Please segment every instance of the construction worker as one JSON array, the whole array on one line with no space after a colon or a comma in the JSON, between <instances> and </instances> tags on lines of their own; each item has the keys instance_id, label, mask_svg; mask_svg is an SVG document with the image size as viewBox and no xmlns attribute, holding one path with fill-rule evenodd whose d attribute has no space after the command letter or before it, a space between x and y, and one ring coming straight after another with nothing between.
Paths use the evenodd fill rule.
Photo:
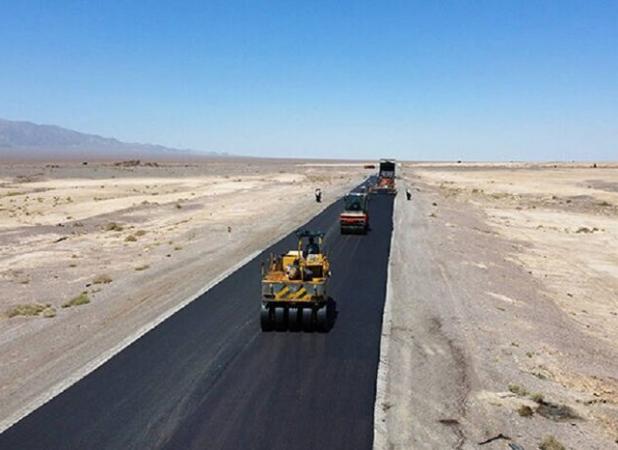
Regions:
<instances>
[{"instance_id":1,"label":"construction worker","mask_svg":"<svg viewBox=\"0 0 618 450\"><path fill-rule=\"evenodd\" d=\"M320 253L320 249L318 244L315 242L313 237L310 237L304 251L304 255L305 259L308 255L318 254Z\"/></svg>"},{"instance_id":2,"label":"construction worker","mask_svg":"<svg viewBox=\"0 0 618 450\"><path fill-rule=\"evenodd\" d=\"M320 188L316 188L315 191L315 198L317 203L321 203L322 193Z\"/></svg>"}]
</instances>

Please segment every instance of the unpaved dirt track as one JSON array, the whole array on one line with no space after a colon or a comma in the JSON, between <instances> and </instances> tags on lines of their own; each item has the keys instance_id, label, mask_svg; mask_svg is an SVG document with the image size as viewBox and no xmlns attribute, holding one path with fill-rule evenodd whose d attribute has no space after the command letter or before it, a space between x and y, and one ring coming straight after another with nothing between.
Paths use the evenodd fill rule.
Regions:
<instances>
[{"instance_id":1,"label":"unpaved dirt track","mask_svg":"<svg viewBox=\"0 0 618 450\"><path fill-rule=\"evenodd\" d=\"M295 246L295 238L290 235L229 277L56 398L0 435L0 449L123 448L184 448L234 449L241 448L280 449L339 448L368 449L372 447L375 385L392 224L392 197L376 196L371 203L371 232L366 236L339 236L337 217L342 205L338 202L310 222L309 227L325 230L333 271L330 292L337 304L337 320L329 334L279 333L261 333L259 329L259 264L270 251L281 252Z\"/></svg>"}]
</instances>

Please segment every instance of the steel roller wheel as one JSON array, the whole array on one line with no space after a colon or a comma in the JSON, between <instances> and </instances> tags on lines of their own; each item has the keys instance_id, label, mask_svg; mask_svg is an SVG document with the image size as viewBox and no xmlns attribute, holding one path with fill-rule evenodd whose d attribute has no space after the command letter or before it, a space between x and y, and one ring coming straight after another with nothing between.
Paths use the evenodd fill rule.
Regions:
<instances>
[{"instance_id":1,"label":"steel roller wheel","mask_svg":"<svg viewBox=\"0 0 618 450\"><path fill-rule=\"evenodd\" d=\"M323 304L317 311L317 327L319 331L323 332L328 331L329 321L329 309L327 304Z\"/></svg>"},{"instance_id":2,"label":"steel roller wheel","mask_svg":"<svg viewBox=\"0 0 618 450\"><path fill-rule=\"evenodd\" d=\"M266 305L261 305L260 318L260 323L262 331L272 331L274 327L271 315L271 309Z\"/></svg>"},{"instance_id":3,"label":"steel roller wheel","mask_svg":"<svg viewBox=\"0 0 618 450\"><path fill-rule=\"evenodd\" d=\"M296 331L300 329L300 325L301 313L302 309L299 307L290 307L288 310L288 328L293 331Z\"/></svg>"},{"instance_id":4,"label":"steel roller wheel","mask_svg":"<svg viewBox=\"0 0 618 450\"><path fill-rule=\"evenodd\" d=\"M276 330L280 331L284 331L287 327L285 309L284 307L275 307L274 310L274 318L275 326Z\"/></svg>"},{"instance_id":5,"label":"steel roller wheel","mask_svg":"<svg viewBox=\"0 0 618 450\"><path fill-rule=\"evenodd\" d=\"M306 308L302 308L302 329L305 331L310 332L314 330L314 318L313 309L310 307Z\"/></svg>"}]
</instances>

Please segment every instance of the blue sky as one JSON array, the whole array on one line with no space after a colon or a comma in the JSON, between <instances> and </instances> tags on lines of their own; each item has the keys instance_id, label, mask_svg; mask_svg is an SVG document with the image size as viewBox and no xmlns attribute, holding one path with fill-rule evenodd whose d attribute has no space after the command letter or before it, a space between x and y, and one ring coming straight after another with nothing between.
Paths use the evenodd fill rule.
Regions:
<instances>
[{"instance_id":1,"label":"blue sky","mask_svg":"<svg viewBox=\"0 0 618 450\"><path fill-rule=\"evenodd\" d=\"M369 158L392 156L402 159L527 160L618 159L618 1L429 1L423 2L221 1L169 2L147 1L0 1L0 118L55 124L126 140L258 156Z\"/></svg>"}]
</instances>

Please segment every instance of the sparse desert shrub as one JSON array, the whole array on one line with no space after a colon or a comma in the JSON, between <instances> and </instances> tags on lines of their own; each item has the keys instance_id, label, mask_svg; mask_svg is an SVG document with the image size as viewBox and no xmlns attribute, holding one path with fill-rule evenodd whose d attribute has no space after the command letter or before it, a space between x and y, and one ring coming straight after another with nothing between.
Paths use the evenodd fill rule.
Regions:
<instances>
[{"instance_id":1,"label":"sparse desert shrub","mask_svg":"<svg viewBox=\"0 0 618 450\"><path fill-rule=\"evenodd\" d=\"M144 230L138 230L135 232L135 236L136 236L140 237L145 235L147 232Z\"/></svg>"},{"instance_id":2,"label":"sparse desert shrub","mask_svg":"<svg viewBox=\"0 0 618 450\"><path fill-rule=\"evenodd\" d=\"M539 402L539 405L536 411L538 414L548 419L556 421L563 421L579 419L579 416L570 407L566 405L549 402L542 400L544 401Z\"/></svg>"},{"instance_id":3,"label":"sparse desert shrub","mask_svg":"<svg viewBox=\"0 0 618 450\"><path fill-rule=\"evenodd\" d=\"M177 209L182 209L182 205L180 203L176 203L175 206Z\"/></svg>"},{"instance_id":4,"label":"sparse desert shrub","mask_svg":"<svg viewBox=\"0 0 618 450\"><path fill-rule=\"evenodd\" d=\"M49 305L37 304L20 304L22 305L17 305L9 309L6 313L9 318L20 316L37 316L46 309Z\"/></svg>"},{"instance_id":5,"label":"sparse desert shrub","mask_svg":"<svg viewBox=\"0 0 618 450\"><path fill-rule=\"evenodd\" d=\"M594 228L583 227L579 227L576 231L576 233L587 233L585 234L593 233L600 230L597 229L599 228L593 227Z\"/></svg>"},{"instance_id":6,"label":"sparse desert shrub","mask_svg":"<svg viewBox=\"0 0 618 450\"><path fill-rule=\"evenodd\" d=\"M543 373L541 371L535 370L536 371L532 371L531 374L540 379L543 380L547 379L547 376Z\"/></svg>"},{"instance_id":7,"label":"sparse desert shrub","mask_svg":"<svg viewBox=\"0 0 618 450\"><path fill-rule=\"evenodd\" d=\"M135 268L135 271L142 271L148 269L150 266L146 264L146 265L139 266Z\"/></svg>"},{"instance_id":8,"label":"sparse desert shrub","mask_svg":"<svg viewBox=\"0 0 618 450\"><path fill-rule=\"evenodd\" d=\"M530 399L538 403L542 403L544 400L544 395L541 393L540 393L536 392L538 393L533 393L530 395Z\"/></svg>"},{"instance_id":9,"label":"sparse desert shrub","mask_svg":"<svg viewBox=\"0 0 618 450\"><path fill-rule=\"evenodd\" d=\"M126 242L133 242L137 241L137 238L133 235L128 235L125 239Z\"/></svg>"},{"instance_id":10,"label":"sparse desert shrub","mask_svg":"<svg viewBox=\"0 0 618 450\"><path fill-rule=\"evenodd\" d=\"M517 410L518 414L523 417L529 417L533 415L533 409L526 405L521 405Z\"/></svg>"},{"instance_id":11,"label":"sparse desert shrub","mask_svg":"<svg viewBox=\"0 0 618 450\"><path fill-rule=\"evenodd\" d=\"M508 388L510 392L511 392L519 396L525 396L529 393L528 392L525 388L519 385L515 384L509 384Z\"/></svg>"},{"instance_id":12,"label":"sparse desert shrub","mask_svg":"<svg viewBox=\"0 0 618 450\"><path fill-rule=\"evenodd\" d=\"M56 309L50 305L49 305L41 312L42 317L48 318L52 318L56 316Z\"/></svg>"},{"instance_id":13,"label":"sparse desert shrub","mask_svg":"<svg viewBox=\"0 0 618 450\"><path fill-rule=\"evenodd\" d=\"M70 307L82 305L90 303L90 300L87 292L83 291L82 293L68 301L63 304L62 303L62 308L68 308Z\"/></svg>"},{"instance_id":14,"label":"sparse desert shrub","mask_svg":"<svg viewBox=\"0 0 618 450\"><path fill-rule=\"evenodd\" d=\"M119 232L123 230L123 227L120 225L114 222L110 222L105 226L105 230L108 231L115 231Z\"/></svg>"},{"instance_id":15,"label":"sparse desert shrub","mask_svg":"<svg viewBox=\"0 0 618 450\"><path fill-rule=\"evenodd\" d=\"M112 282L112 278L108 275L104 274L96 276L92 282L94 284L107 284Z\"/></svg>"},{"instance_id":16,"label":"sparse desert shrub","mask_svg":"<svg viewBox=\"0 0 618 450\"><path fill-rule=\"evenodd\" d=\"M539 449L542 450L566 450L565 446L558 441L555 437L550 435L551 436L546 436L541 442L539 445Z\"/></svg>"}]
</instances>

